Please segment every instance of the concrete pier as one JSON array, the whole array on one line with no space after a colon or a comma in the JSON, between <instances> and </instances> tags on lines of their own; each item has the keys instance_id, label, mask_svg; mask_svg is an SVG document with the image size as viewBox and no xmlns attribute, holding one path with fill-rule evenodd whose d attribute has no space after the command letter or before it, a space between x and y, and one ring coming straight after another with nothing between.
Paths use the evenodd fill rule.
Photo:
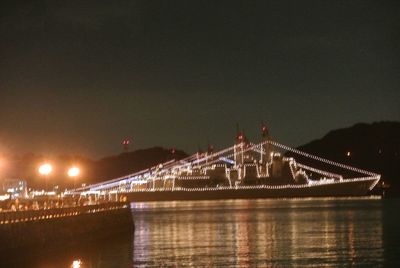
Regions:
<instances>
[{"instance_id":1,"label":"concrete pier","mask_svg":"<svg viewBox=\"0 0 400 268\"><path fill-rule=\"evenodd\" d=\"M0 212L0 248L0 259L5 258L9 252L28 252L34 250L51 248L59 246L60 244L64 247L78 243L83 240L88 241L93 241L119 235L132 235L134 228L131 210L128 203L118 203L117 202L94 205L35 210L4 212Z\"/></svg>"}]
</instances>

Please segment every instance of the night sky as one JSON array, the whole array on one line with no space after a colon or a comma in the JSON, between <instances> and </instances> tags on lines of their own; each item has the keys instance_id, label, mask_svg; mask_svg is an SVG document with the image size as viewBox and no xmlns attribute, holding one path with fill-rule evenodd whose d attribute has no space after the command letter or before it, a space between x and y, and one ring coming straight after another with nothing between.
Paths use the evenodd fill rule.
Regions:
<instances>
[{"instance_id":1,"label":"night sky","mask_svg":"<svg viewBox=\"0 0 400 268\"><path fill-rule=\"evenodd\" d=\"M232 144L237 122L251 140L258 140L261 120L266 122L274 139L295 146L322 136L332 129L346 127L359 122L371 122L385 120L400 120L400 1L198 1L72 1L0 1L0 154L33 152L40 154L80 154L95 158L122 152L121 140L126 136L133 139L132 149L145 148L157 145L182 149L190 153L206 146L208 141L221 148Z\"/></svg>"}]
</instances>

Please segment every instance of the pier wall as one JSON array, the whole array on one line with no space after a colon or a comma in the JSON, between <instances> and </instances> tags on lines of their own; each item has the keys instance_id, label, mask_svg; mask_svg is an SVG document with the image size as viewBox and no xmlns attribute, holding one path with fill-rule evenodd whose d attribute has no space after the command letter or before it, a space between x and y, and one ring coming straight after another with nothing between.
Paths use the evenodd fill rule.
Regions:
<instances>
[{"instance_id":1,"label":"pier wall","mask_svg":"<svg viewBox=\"0 0 400 268\"><path fill-rule=\"evenodd\" d=\"M129 204L123 203L106 203L106 204L42 210L21 211L9 212L0 212L0 247L0 257L7 252L45 248L51 248L55 246L65 246L77 244L84 240L89 241L103 239L111 236L122 235L132 235L134 226L132 216Z\"/></svg>"}]
</instances>

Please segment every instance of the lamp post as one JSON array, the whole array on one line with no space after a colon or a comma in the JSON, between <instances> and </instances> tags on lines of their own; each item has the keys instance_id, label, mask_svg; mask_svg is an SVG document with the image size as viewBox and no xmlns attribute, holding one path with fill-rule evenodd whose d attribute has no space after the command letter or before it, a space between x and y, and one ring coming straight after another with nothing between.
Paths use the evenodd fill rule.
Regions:
<instances>
[{"instance_id":1,"label":"lamp post","mask_svg":"<svg viewBox=\"0 0 400 268\"><path fill-rule=\"evenodd\" d=\"M80 173L80 169L79 168L74 166L75 167L71 167L68 171L68 176L72 178L73 178L73 187L75 190L76 182L76 178L79 174Z\"/></svg>"},{"instance_id":2,"label":"lamp post","mask_svg":"<svg viewBox=\"0 0 400 268\"><path fill-rule=\"evenodd\" d=\"M51 165L47 163L45 163L40 166L38 170L41 175L44 176L45 180L45 188L47 192L48 190L47 181L48 175L52 172L52 168L53 169Z\"/></svg>"}]
</instances>

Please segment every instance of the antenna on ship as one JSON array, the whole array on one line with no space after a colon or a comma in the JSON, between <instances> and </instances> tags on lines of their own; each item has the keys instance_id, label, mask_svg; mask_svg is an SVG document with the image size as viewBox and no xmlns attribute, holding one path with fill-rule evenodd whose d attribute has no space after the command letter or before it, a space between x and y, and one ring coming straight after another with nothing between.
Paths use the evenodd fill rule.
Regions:
<instances>
[{"instance_id":1,"label":"antenna on ship","mask_svg":"<svg viewBox=\"0 0 400 268\"><path fill-rule=\"evenodd\" d=\"M268 129L264 121L262 121L261 124L261 128L262 136L263 138L267 138L269 136Z\"/></svg>"},{"instance_id":2,"label":"antenna on ship","mask_svg":"<svg viewBox=\"0 0 400 268\"><path fill-rule=\"evenodd\" d=\"M207 151L208 154L212 154L214 150L214 146L208 142Z\"/></svg>"},{"instance_id":3,"label":"antenna on ship","mask_svg":"<svg viewBox=\"0 0 400 268\"><path fill-rule=\"evenodd\" d=\"M243 146L244 136L242 131L241 133L239 129L239 125L237 122L236 127L236 131L237 131L236 135L236 139L234 147L234 161L236 166L244 164L243 163Z\"/></svg>"},{"instance_id":4,"label":"antenna on ship","mask_svg":"<svg viewBox=\"0 0 400 268\"><path fill-rule=\"evenodd\" d=\"M242 136L242 143L243 141L245 145L247 148L250 144L250 143L246 135L245 136L245 131L243 127L241 134Z\"/></svg>"},{"instance_id":5,"label":"antenna on ship","mask_svg":"<svg viewBox=\"0 0 400 268\"><path fill-rule=\"evenodd\" d=\"M262 142L264 142L263 146L262 144L263 150L261 150L265 152L265 156L264 158L262 152L261 154L261 162L265 161L268 162L272 159L271 158L272 147L269 143L270 137L269 131L267 126L263 120L261 124L261 130L262 138Z\"/></svg>"},{"instance_id":6,"label":"antenna on ship","mask_svg":"<svg viewBox=\"0 0 400 268\"><path fill-rule=\"evenodd\" d=\"M240 138L240 134L239 125L240 124L236 123L236 141L234 142L238 143Z\"/></svg>"},{"instance_id":7,"label":"antenna on ship","mask_svg":"<svg viewBox=\"0 0 400 268\"><path fill-rule=\"evenodd\" d=\"M208 163L208 157L212 155L214 150L214 148L212 144L211 145L208 139L207 141L207 146L206 159L206 163Z\"/></svg>"}]
</instances>

